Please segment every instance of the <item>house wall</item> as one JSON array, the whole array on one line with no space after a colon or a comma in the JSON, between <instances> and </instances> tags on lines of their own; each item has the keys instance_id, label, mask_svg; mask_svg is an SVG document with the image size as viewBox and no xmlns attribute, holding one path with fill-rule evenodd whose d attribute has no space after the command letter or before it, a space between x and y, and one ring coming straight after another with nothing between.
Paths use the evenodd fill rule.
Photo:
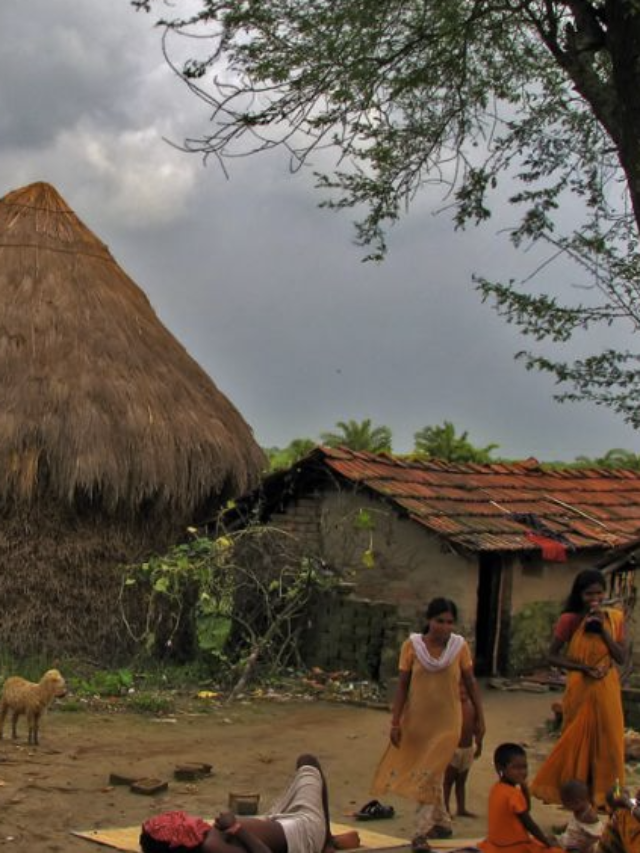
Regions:
<instances>
[{"instance_id":1,"label":"house wall","mask_svg":"<svg viewBox=\"0 0 640 853\"><path fill-rule=\"evenodd\" d=\"M451 550L447 543L415 522L400 517L382 501L354 491L325 491L302 498L288 506L285 513L275 514L270 518L270 524L293 533L331 566L339 570L344 581L352 587L352 596L374 602L386 602L396 606L401 629L395 636L387 656L394 666L398 642L408 631L420 629L426 604L434 597L443 596L453 599L459 607L459 628L473 646L475 639L479 569L478 559L474 556L466 557ZM501 630L503 634L500 646L508 651L509 646L505 639L511 630L512 618L533 602L564 601L578 572L593 565L596 557L570 555L566 563L545 562L540 558L513 554L502 560L504 594ZM507 663L496 647L498 666ZM541 640L546 649L546 639Z\"/></svg>"},{"instance_id":2,"label":"house wall","mask_svg":"<svg viewBox=\"0 0 640 853\"><path fill-rule=\"evenodd\" d=\"M339 569L345 581L354 585L354 594L375 601L385 601L397 605L400 618L408 622L414 630L421 627L425 606L435 596L445 596L454 600L458 606L461 630L472 631L476 616L477 559L463 557L451 551L445 543L414 522L399 517L393 510L363 494L343 492L324 492L312 497L305 498L288 507L285 514L273 514L269 524L290 531L319 553L329 565ZM372 552L372 562L367 564L367 552Z\"/></svg>"},{"instance_id":3,"label":"house wall","mask_svg":"<svg viewBox=\"0 0 640 853\"><path fill-rule=\"evenodd\" d=\"M526 604L535 601L564 601L568 595L574 579L579 572L587 568L593 568L594 560L593 556L586 555L569 555L567 562L544 562L541 558L536 556L529 558L517 554L513 561L512 612L519 612Z\"/></svg>"}]
</instances>

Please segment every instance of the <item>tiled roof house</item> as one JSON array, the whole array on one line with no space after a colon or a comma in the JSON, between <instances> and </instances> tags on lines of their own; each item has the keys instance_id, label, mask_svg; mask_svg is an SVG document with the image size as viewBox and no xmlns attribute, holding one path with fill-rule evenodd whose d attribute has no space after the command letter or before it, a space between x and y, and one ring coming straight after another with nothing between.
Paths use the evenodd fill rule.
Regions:
<instances>
[{"instance_id":1,"label":"tiled roof house","mask_svg":"<svg viewBox=\"0 0 640 853\"><path fill-rule=\"evenodd\" d=\"M414 624L429 599L441 594L457 601L464 630L474 641L480 671L496 671L507 653L511 617L531 601L564 600L576 573L601 561L607 553L638 538L640 531L640 473L614 469L548 469L533 459L515 463L455 464L434 460L420 461L320 446L289 469L267 476L260 490L239 503L239 511L258 508L261 520L297 533L353 585L354 595L397 605L400 615Z\"/></svg>"}]
</instances>

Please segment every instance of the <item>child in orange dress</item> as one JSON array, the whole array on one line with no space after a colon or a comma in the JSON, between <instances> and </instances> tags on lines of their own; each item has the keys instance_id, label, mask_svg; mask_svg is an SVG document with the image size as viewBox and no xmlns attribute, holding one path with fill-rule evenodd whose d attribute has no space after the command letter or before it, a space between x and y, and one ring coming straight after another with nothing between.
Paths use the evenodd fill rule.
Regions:
<instances>
[{"instance_id":1,"label":"child in orange dress","mask_svg":"<svg viewBox=\"0 0 640 853\"><path fill-rule=\"evenodd\" d=\"M484 853L504 853L506 847L510 853L540 853L544 849L557 853L561 853L561 848L555 846L555 840L546 835L533 819L530 813L530 798L526 783L528 767L525 750L519 744L505 743L497 747L494 754L494 764L500 780L492 788L489 797L487 838L478 845Z\"/></svg>"}]
</instances>

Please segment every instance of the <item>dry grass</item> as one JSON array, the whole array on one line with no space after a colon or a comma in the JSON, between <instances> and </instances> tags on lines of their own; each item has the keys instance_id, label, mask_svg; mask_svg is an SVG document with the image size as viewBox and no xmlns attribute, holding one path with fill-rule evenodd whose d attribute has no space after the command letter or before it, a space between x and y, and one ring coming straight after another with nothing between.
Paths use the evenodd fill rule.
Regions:
<instances>
[{"instance_id":1,"label":"dry grass","mask_svg":"<svg viewBox=\"0 0 640 853\"><path fill-rule=\"evenodd\" d=\"M84 225L51 186L40 182L0 198L0 541L0 644L19 657L34 653L86 653L107 658L127 647L117 605L120 588L119 563L140 560L176 540L188 524L211 516L219 505L256 485L265 459L241 415L158 319L145 295L117 264L104 244Z\"/></svg>"},{"instance_id":2,"label":"dry grass","mask_svg":"<svg viewBox=\"0 0 640 853\"><path fill-rule=\"evenodd\" d=\"M39 182L0 199L0 400L0 500L32 503L43 498L94 505L109 513L170 512L192 518L223 499L244 492L256 484L264 459L243 417L157 318L146 296L120 268L104 245L76 216L52 187Z\"/></svg>"}]
</instances>

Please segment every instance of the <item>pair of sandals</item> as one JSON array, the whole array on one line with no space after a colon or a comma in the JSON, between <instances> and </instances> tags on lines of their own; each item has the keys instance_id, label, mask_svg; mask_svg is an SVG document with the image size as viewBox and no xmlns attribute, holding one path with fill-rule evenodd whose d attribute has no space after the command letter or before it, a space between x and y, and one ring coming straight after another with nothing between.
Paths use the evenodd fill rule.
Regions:
<instances>
[{"instance_id":1,"label":"pair of sandals","mask_svg":"<svg viewBox=\"0 0 640 853\"><path fill-rule=\"evenodd\" d=\"M377 800L372 800L367 803L354 815L356 819L361 821L372 820L389 819L394 817L395 813L393 806L388 805L384 805Z\"/></svg>"}]
</instances>

